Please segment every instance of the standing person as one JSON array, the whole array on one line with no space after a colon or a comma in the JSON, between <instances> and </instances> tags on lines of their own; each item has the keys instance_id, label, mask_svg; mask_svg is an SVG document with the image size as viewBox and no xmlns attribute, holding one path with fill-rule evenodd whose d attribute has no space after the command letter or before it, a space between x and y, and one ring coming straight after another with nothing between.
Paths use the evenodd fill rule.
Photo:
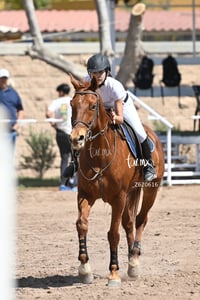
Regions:
<instances>
[{"instance_id":1,"label":"standing person","mask_svg":"<svg viewBox=\"0 0 200 300\"><path fill-rule=\"evenodd\" d=\"M96 78L105 108L111 111L111 116L114 123L118 124L122 124L125 119L132 127L135 131L141 144L143 154L146 164L143 168L143 173L145 181L149 182L156 178L156 175L153 162L152 160L150 148L148 140L147 135L141 122L135 107L131 98L127 93L123 86L119 81L115 79L110 75L111 69L109 61L107 56L100 54L96 54L89 58L87 64L87 68L89 79ZM78 169L78 162L75 156L74 159L69 166L65 169L64 173L66 177L73 176L73 171Z\"/></svg>"},{"instance_id":2,"label":"standing person","mask_svg":"<svg viewBox=\"0 0 200 300\"><path fill-rule=\"evenodd\" d=\"M58 93L58 98L52 101L47 110L46 115L47 118L52 118L61 119L61 122L51 122L51 126L55 128L56 132L56 140L59 150L61 158L60 171L60 185L59 190L63 191L67 190L71 190L71 186L65 186L66 179L63 175L64 168L68 164L71 157L71 145L70 136L72 128L71 123L71 107L70 105L71 97L67 96L70 92L70 88L68 84L63 83L57 86L56 90Z\"/></svg>"},{"instance_id":3,"label":"standing person","mask_svg":"<svg viewBox=\"0 0 200 300\"><path fill-rule=\"evenodd\" d=\"M7 110L10 121L9 134L9 136L13 144L14 145L15 145L16 139L18 133L19 127L18 120L23 119L24 113L24 111L22 101L17 91L11 87L9 86L8 82L10 75L8 70L6 69L0 69L0 105L3 105L6 109Z\"/></svg>"}]
</instances>

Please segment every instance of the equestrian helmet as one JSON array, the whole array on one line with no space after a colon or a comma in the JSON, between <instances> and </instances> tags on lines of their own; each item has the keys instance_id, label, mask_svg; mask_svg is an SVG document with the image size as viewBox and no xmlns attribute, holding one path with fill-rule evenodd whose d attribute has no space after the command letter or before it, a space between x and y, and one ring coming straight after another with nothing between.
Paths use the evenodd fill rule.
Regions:
<instances>
[{"instance_id":1,"label":"equestrian helmet","mask_svg":"<svg viewBox=\"0 0 200 300\"><path fill-rule=\"evenodd\" d=\"M87 69L88 73L95 72L104 71L102 70L111 71L110 63L107 57L108 56L103 55L99 53L100 54L96 54L89 58L87 64Z\"/></svg>"}]
</instances>

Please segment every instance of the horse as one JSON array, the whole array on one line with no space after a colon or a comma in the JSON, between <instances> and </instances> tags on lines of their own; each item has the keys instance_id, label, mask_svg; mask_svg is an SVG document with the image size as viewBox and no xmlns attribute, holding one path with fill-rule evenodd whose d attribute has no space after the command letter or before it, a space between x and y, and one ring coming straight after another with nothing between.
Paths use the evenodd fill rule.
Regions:
<instances>
[{"instance_id":1,"label":"horse","mask_svg":"<svg viewBox=\"0 0 200 300\"><path fill-rule=\"evenodd\" d=\"M78 271L81 282L87 284L92 283L93 279L93 274L91 269L87 247L88 220L91 209L96 200L100 198L111 206L111 221L109 230L107 236L110 248L110 257L108 281L107 286L121 286L121 278L119 273L118 248L120 238L119 229L121 224L126 233L126 237L128 250L128 276L133 277L137 277L140 271L140 267L139 257L141 253L141 247L142 235L144 228L147 223L148 213L150 209L153 205L164 173L164 156L162 144L154 132L145 125L145 129L149 138L153 141L155 148L152 154L156 170L157 178L150 182L144 182L141 165L133 162L136 160L131 153L126 141L116 128L104 107L103 103L95 78L89 82L79 81L70 75L72 84L75 90L71 101L72 113L72 130L71 134L72 148L79 153L78 182L77 204L78 208L78 217L76 223L76 227L79 243L79 257L80 264ZM139 211L139 206L141 195L143 193L142 202Z\"/></svg>"}]
</instances>

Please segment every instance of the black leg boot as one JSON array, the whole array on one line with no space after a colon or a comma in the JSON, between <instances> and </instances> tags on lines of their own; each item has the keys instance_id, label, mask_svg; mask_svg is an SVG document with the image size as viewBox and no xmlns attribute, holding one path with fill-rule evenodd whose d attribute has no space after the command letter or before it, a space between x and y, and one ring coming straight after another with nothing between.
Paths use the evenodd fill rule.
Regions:
<instances>
[{"instance_id":1,"label":"black leg boot","mask_svg":"<svg viewBox=\"0 0 200 300\"><path fill-rule=\"evenodd\" d=\"M78 168L78 157L79 153L78 151L74 151L72 161L70 163L65 169L63 173L63 176L67 178L68 179L71 177L73 177L76 172L77 172ZM67 183L68 180L65 182Z\"/></svg>"},{"instance_id":2,"label":"black leg boot","mask_svg":"<svg viewBox=\"0 0 200 300\"><path fill-rule=\"evenodd\" d=\"M146 161L145 162L146 164L143 169L144 178L146 182L150 182L157 177L154 167L154 164L152 159L151 152L148 140L148 137L142 144L141 142L143 157Z\"/></svg>"}]
</instances>

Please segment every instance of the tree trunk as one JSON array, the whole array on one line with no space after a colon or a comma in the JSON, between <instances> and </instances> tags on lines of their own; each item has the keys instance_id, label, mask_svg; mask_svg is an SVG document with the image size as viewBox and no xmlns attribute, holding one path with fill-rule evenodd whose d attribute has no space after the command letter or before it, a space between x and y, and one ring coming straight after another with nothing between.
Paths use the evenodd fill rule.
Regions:
<instances>
[{"instance_id":1,"label":"tree trunk","mask_svg":"<svg viewBox=\"0 0 200 300\"><path fill-rule=\"evenodd\" d=\"M96 8L98 17L99 31L100 51L101 53L106 55L108 56L113 55L113 52L111 40L110 20L110 18L109 11L110 7L109 3L107 3L106 4L106 0L95 0ZM107 2L111 1L109 0L107 0Z\"/></svg>"},{"instance_id":2,"label":"tree trunk","mask_svg":"<svg viewBox=\"0 0 200 300\"><path fill-rule=\"evenodd\" d=\"M31 1L23 0L23 2L24 8L26 13L29 26L29 28L33 38L34 45L36 49L42 47L43 45L43 40L39 27L35 13L35 10L34 5L32 0Z\"/></svg>"},{"instance_id":3,"label":"tree trunk","mask_svg":"<svg viewBox=\"0 0 200 300\"><path fill-rule=\"evenodd\" d=\"M141 4L137 4L133 7L131 15L128 32L126 40L124 54L121 61L119 70L117 76L116 74L116 79L118 79L125 87L129 79L133 80L138 64L139 57L144 55L144 50L141 42L142 26L142 15L143 13L139 15L135 15L135 7Z\"/></svg>"}]
</instances>

